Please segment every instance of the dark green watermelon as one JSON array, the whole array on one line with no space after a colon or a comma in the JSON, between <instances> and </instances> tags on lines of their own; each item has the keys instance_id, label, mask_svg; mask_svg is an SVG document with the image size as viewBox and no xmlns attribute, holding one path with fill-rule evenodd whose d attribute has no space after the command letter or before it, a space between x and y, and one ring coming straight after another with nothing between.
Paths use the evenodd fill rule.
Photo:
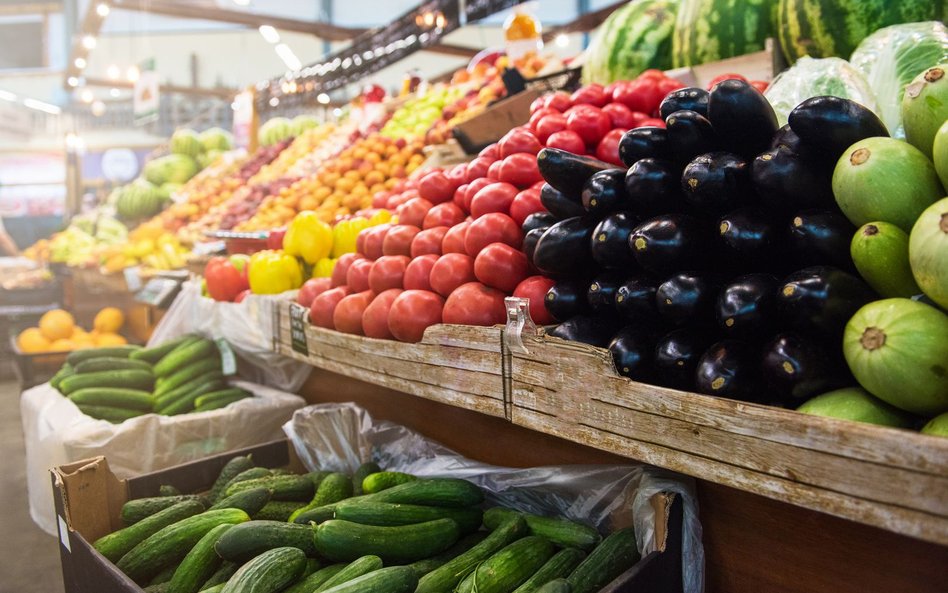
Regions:
<instances>
[{"instance_id":1,"label":"dark green watermelon","mask_svg":"<svg viewBox=\"0 0 948 593\"><path fill-rule=\"evenodd\" d=\"M677 15L673 44L672 62L674 67L693 66L763 50L766 38L774 36L777 0L681 0Z\"/></svg>"},{"instance_id":2,"label":"dark green watermelon","mask_svg":"<svg viewBox=\"0 0 948 593\"><path fill-rule=\"evenodd\" d=\"M633 0L611 14L597 31L586 53L586 58L583 68L583 79L586 84L593 83L607 84L617 80L630 80L645 70L652 68L666 70L671 67L671 46L678 0Z\"/></svg>"}]
</instances>

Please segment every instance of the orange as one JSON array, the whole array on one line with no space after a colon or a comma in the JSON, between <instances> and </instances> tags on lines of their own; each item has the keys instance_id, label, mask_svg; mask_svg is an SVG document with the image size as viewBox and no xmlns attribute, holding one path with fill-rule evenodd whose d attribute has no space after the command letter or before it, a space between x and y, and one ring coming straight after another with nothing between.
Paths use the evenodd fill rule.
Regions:
<instances>
[{"instance_id":1,"label":"orange","mask_svg":"<svg viewBox=\"0 0 948 593\"><path fill-rule=\"evenodd\" d=\"M53 341L49 348L50 351L70 351L75 349L75 343L68 339L60 339Z\"/></svg>"},{"instance_id":2,"label":"orange","mask_svg":"<svg viewBox=\"0 0 948 593\"><path fill-rule=\"evenodd\" d=\"M100 347L109 346L118 346L127 344L126 339L120 335L113 333L101 333L96 336L96 345Z\"/></svg>"},{"instance_id":3,"label":"orange","mask_svg":"<svg viewBox=\"0 0 948 593\"><path fill-rule=\"evenodd\" d=\"M17 345L20 350L25 353L33 353L42 352L48 350L50 343L43 335L39 328L32 327L22 331L17 338Z\"/></svg>"},{"instance_id":4,"label":"orange","mask_svg":"<svg viewBox=\"0 0 948 593\"><path fill-rule=\"evenodd\" d=\"M44 314L40 319L39 328L45 338L50 341L54 341L69 338L72 334L75 324L73 316L69 313L60 309L55 309Z\"/></svg>"},{"instance_id":5,"label":"orange","mask_svg":"<svg viewBox=\"0 0 948 593\"><path fill-rule=\"evenodd\" d=\"M107 332L116 333L124 324L125 319L123 313L120 309L113 307L106 307L99 311L94 320L93 324L93 328L100 332Z\"/></svg>"}]
</instances>

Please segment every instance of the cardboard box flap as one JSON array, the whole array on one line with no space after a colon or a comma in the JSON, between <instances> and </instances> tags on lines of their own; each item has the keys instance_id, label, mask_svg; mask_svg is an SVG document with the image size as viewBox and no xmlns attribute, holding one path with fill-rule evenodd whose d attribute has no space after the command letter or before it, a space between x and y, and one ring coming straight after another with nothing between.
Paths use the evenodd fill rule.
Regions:
<instances>
[{"instance_id":1,"label":"cardboard box flap","mask_svg":"<svg viewBox=\"0 0 948 593\"><path fill-rule=\"evenodd\" d=\"M69 529L80 533L90 542L122 527L120 519L120 509L128 498L126 482L117 478L112 472L105 457L101 456L54 468L55 483L63 498L64 518ZM80 513L72 513L76 509L82 509Z\"/></svg>"}]
</instances>

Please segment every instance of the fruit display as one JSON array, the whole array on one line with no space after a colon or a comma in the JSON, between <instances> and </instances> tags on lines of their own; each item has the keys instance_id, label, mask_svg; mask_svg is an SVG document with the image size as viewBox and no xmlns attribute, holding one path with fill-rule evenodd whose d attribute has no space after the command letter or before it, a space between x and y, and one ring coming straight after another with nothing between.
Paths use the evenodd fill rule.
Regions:
<instances>
[{"instance_id":1,"label":"fruit display","mask_svg":"<svg viewBox=\"0 0 948 593\"><path fill-rule=\"evenodd\" d=\"M647 0L628 3L611 14L598 30L587 52L583 68L583 79L588 83L596 82L605 84L620 80L629 80L649 69L669 70L672 65L671 45L679 3L673 0Z\"/></svg>"},{"instance_id":2,"label":"fruit display","mask_svg":"<svg viewBox=\"0 0 948 593\"><path fill-rule=\"evenodd\" d=\"M119 333L125 321L122 311L113 307L108 307L99 311L94 320L92 329L88 331L78 326L70 313L60 309L49 311L41 317L38 326L27 328L20 332L16 339L17 348L23 353L32 354L47 352L60 352L84 350L97 347L109 347L122 345L127 342Z\"/></svg>"},{"instance_id":3,"label":"fruit display","mask_svg":"<svg viewBox=\"0 0 948 593\"><path fill-rule=\"evenodd\" d=\"M422 95L411 98L395 111L390 119L381 127L380 136L389 139L402 139L423 138L428 131L437 120L441 119L443 110L446 106L456 101L465 94L465 89L458 85L446 85L442 84L430 89Z\"/></svg>"},{"instance_id":4,"label":"fruit display","mask_svg":"<svg viewBox=\"0 0 948 593\"><path fill-rule=\"evenodd\" d=\"M179 240L177 236L165 230L160 221L155 219L140 225L130 232L123 243L101 248L98 253L100 271L105 274L115 273L131 266L140 266L142 275L148 275L157 271L176 270L185 267L189 250Z\"/></svg>"},{"instance_id":5,"label":"fruit display","mask_svg":"<svg viewBox=\"0 0 948 593\"><path fill-rule=\"evenodd\" d=\"M24 251L24 255L39 262L63 263L71 267L91 267L100 263L100 253L120 246L127 241L128 229L124 224L112 217L105 214L100 209L87 215L74 217L67 228L54 234L47 240L40 240L33 246Z\"/></svg>"},{"instance_id":6,"label":"fruit display","mask_svg":"<svg viewBox=\"0 0 948 593\"><path fill-rule=\"evenodd\" d=\"M765 38L773 36L775 25L773 15L774 2L767 0L681 0L678 4L672 47L672 63L674 67L694 66L763 50Z\"/></svg>"},{"instance_id":7,"label":"fruit display","mask_svg":"<svg viewBox=\"0 0 948 593\"><path fill-rule=\"evenodd\" d=\"M209 297L217 301L234 302L240 302L250 289L248 276L249 266L249 256L242 254L235 254L228 257L220 256L211 258L206 265L203 273L205 287Z\"/></svg>"},{"instance_id":8,"label":"fruit display","mask_svg":"<svg viewBox=\"0 0 948 593\"><path fill-rule=\"evenodd\" d=\"M294 136L286 148L280 152L276 158L262 167L250 180L251 184L273 181L287 175L292 167L303 158L310 154L335 133L336 127L330 123L306 129L298 135Z\"/></svg>"},{"instance_id":9,"label":"fruit display","mask_svg":"<svg viewBox=\"0 0 948 593\"><path fill-rule=\"evenodd\" d=\"M115 204L116 213L121 220L130 221L138 221L151 217L161 211L166 202L162 197L157 186L146 180L140 179L119 188Z\"/></svg>"},{"instance_id":10,"label":"fruit display","mask_svg":"<svg viewBox=\"0 0 948 593\"><path fill-rule=\"evenodd\" d=\"M260 126L258 133L258 141L260 145L264 147L274 145L285 141L291 139L297 130L290 119L283 117L274 117L269 119Z\"/></svg>"}]
</instances>

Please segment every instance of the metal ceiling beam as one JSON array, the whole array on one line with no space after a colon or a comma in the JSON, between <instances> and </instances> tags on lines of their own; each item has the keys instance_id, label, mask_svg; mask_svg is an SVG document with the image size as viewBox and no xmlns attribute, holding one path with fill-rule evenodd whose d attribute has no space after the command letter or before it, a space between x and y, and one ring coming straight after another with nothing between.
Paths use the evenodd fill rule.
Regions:
<instances>
[{"instance_id":1,"label":"metal ceiling beam","mask_svg":"<svg viewBox=\"0 0 948 593\"><path fill-rule=\"evenodd\" d=\"M626 0L622 0L598 10L581 15L580 17L569 23L560 26L552 27L543 33L542 38L546 41L552 40L557 35L563 33L583 33L591 31L603 23L610 14L628 2Z\"/></svg>"},{"instance_id":2,"label":"metal ceiling beam","mask_svg":"<svg viewBox=\"0 0 948 593\"><path fill-rule=\"evenodd\" d=\"M160 93L177 94L185 94L211 98L226 99L230 99L236 95L239 90L225 87L212 88L172 85L162 84L159 88ZM118 81L105 79L91 78L85 79L85 86L115 88L133 89L135 84L125 81Z\"/></svg>"},{"instance_id":3,"label":"metal ceiling beam","mask_svg":"<svg viewBox=\"0 0 948 593\"><path fill-rule=\"evenodd\" d=\"M474 57L480 50L459 45L442 43L420 50L424 51L448 55L462 57L469 59Z\"/></svg>"}]
</instances>

